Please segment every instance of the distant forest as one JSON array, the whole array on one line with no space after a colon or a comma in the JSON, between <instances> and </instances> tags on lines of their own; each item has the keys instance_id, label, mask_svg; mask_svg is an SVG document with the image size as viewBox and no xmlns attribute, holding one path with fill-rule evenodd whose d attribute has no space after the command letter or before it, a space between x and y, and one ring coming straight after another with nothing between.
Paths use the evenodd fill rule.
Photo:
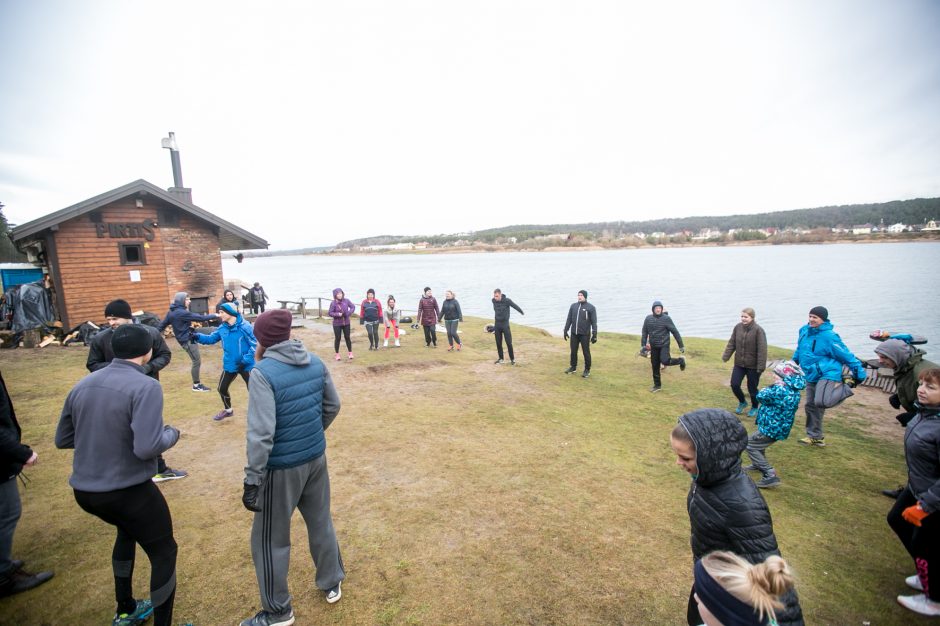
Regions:
<instances>
[{"instance_id":1,"label":"distant forest","mask_svg":"<svg viewBox=\"0 0 940 626\"><path fill-rule=\"evenodd\" d=\"M477 231L468 236L433 234L404 236L382 235L337 243L336 248L425 242L438 245L466 239L490 243L514 237L519 241L552 234L572 233L587 239L624 237L639 232L649 234L655 232L673 233L685 230L695 232L708 228L724 231L731 229L755 230L765 228L789 229L850 228L854 225L870 224L887 226L893 224L923 225L927 220L940 219L940 198L918 199L881 203L833 206L746 215L712 216L699 216L641 221L623 221L544 225L514 225Z\"/></svg>"}]
</instances>

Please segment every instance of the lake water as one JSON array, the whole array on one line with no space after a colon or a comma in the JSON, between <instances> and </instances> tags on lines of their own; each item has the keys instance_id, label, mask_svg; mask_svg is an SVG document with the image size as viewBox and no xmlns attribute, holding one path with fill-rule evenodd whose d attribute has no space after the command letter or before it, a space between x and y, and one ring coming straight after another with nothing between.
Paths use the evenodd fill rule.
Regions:
<instances>
[{"instance_id":1,"label":"lake water","mask_svg":"<svg viewBox=\"0 0 940 626\"><path fill-rule=\"evenodd\" d=\"M599 330L638 334L653 300L662 300L682 335L727 339L743 307L753 307L771 345L794 347L798 328L806 322L808 310L816 305L826 306L836 330L859 357L872 358L869 331L880 328L926 335L932 343L940 344L940 242L908 243L754 246L639 249L589 251L440 254L320 255L250 258L239 264L233 259L222 259L225 279L262 283L272 301L327 296L338 286L358 305L372 287L383 304L388 294L395 294L400 309L413 313L424 287L429 285L440 302L447 288L454 291L465 315L492 317L491 292L498 286L526 312L523 317L513 310L512 321L561 334L569 305L576 300L578 289L586 289L598 312Z\"/></svg>"}]
</instances>

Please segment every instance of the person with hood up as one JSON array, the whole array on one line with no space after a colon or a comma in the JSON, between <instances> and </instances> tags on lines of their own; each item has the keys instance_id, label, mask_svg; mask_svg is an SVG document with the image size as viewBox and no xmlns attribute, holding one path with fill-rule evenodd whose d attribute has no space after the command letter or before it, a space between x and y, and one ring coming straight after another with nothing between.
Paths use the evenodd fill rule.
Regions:
<instances>
[{"instance_id":1,"label":"person with hood up","mask_svg":"<svg viewBox=\"0 0 940 626\"><path fill-rule=\"evenodd\" d=\"M587 301L588 292L583 289L578 291L577 301L570 306L563 333L564 340L569 340L569 330L571 330L570 341L570 367L565 371L566 375L577 371L579 345L583 354L585 367L581 377L588 378L590 374L592 362L590 348L590 344L597 342L597 320L595 307Z\"/></svg>"},{"instance_id":2,"label":"person with hood up","mask_svg":"<svg viewBox=\"0 0 940 626\"><path fill-rule=\"evenodd\" d=\"M670 442L679 466L691 475L692 482L687 498L687 506L691 527L691 546L694 559L698 560L707 554L719 550L731 551L754 565L760 563L772 555L780 556L771 516L765 500L752 480L742 470L740 457L747 444L747 431L735 416L726 410L714 408L703 408L681 415L671 434ZM779 626L797 626L803 624L802 611L795 590L790 590L780 598L785 607L776 614ZM694 587L689 599L687 618L690 626L697 626L703 623L695 602Z\"/></svg>"},{"instance_id":3,"label":"person with hood up","mask_svg":"<svg viewBox=\"0 0 940 626\"><path fill-rule=\"evenodd\" d=\"M652 303L652 314L647 316L644 321L641 332L641 349L645 348L650 353L653 381L650 391L654 393L661 390L661 366L679 365L681 371L686 369L686 361L684 357L676 359L670 357L670 334L675 337L681 354L685 352L683 340L670 316L665 312L661 301L657 300Z\"/></svg>"},{"instance_id":4,"label":"person with hood up","mask_svg":"<svg viewBox=\"0 0 940 626\"><path fill-rule=\"evenodd\" d=\"M747 307L741 311L740 321L734 328L722 356L722 361L727 362L734 354L734 363L730 383L731 390L739 403L735 411L736 414L741 414L747 406L741 387L742 381L746 378L748 391L751 402L751 408L748 413L748 417L756 417L758 410L758 385L761 374L766 369L767 355L767 343L765 331L755 322L756 314L753 308Z\"/></svg>"},{"instance_id":5,"label":"person with hood up","mask_svg":"<svg viewBox=\"0 0 940 626\"><path fill-rule=\"evenodd\" d=\"M210 335L195 333L193 336L197 343L204 345L212 345L221 341L223 350L223 370L217 388L223 403L223 409L212 418L218 422L234 414L229 393L231 382L239 375L248 387L250 371L254 366L254 355L257 343L250 323L246 321L231 303L223 303L218 312L223 323Z\"/></svg>"},{"instance_id":6,"label":"person with hood up","mask_svg":"<svg viewBox=\"0 0 940 626\"><path fill-rule=\"evenodd\" d=\"M417 311L418 322L423 328L427 348L436 347L436 326L440 313L439 306L433 295L430 287L425 287L422 296L419 300Z\"/></svg>"},{"instance_id":7,"label":"person with hood up","mask_svg":"<svg viewBox=\"0 0 940 626\"><path fill-rule=\"evenodd\" d=\"M332 325L334 332L334 344L335 360L340 362L341 358L339 352L341 336L345 339L349 360L354 359L350 335L350 316L355 311L355 307L349 299L345 299L343 290L340 288L333 289L333 299L328 310L328 314L332 319Z\"/></svg>"},{"instance_id":8,"label":"person with hood up","mask_svg":"<svg viewBox=\"0 0 940 626\"><path fill-rule=\"evenodd\" d=\"M801 368L790 360L775 366L773 371L775 382L758 393L759 407L756 420L757 430L749 437L746 450L751 462L744 471L761 471L762 479L756 483L759 488L777 487L781 481L775 470L769 463L764 454L767 448L774 443L787 439L791 431L800 401L801 390L805 388L806 384Z\"/></svg>"},{"instance_id":9,"label":"person with hood up","mask_svg":"<svg viewBox=\"0 0 940 626\"><path fill-rule=\"evenodd\" d=\"M905 410L895 417L905 428L916 413L916 397L919 373L926 370L940 367L924 358L926 352L899 339L889 339L877 345L874 351L878 358L881 367L893 370L896 392L889 397L888 402L896 410ZM888 489L882 490L882 494L893 499L897 498L905 486L902 485L896 489Z\"/></svg>"},{"instance_id":10,"label":"person with hood up","mask_svg":"<svg viewBox=\"0 0 940 626\"><path fill-rule=\"evenodd\" d=\"M247 425L247 460L242 504L255 514L249 540L263 608L256 615L241 622L241 626L287 626L295 622L288 585L288 573L291 549L291 519L298 509L305 523L309 547L315 568L315 585L324 592L327 603L339 602L345 573L330 509L330 481L327 462L325 432L341 410L340 398L328 370L317 356L307 351L303 343L290 337L292 315L284 309L276 309L259 315L254 328L258 343L255 368L251 376Z\"/></svg>"},{"instance_id":11,"label":"person with hood up","mask_svg":"<svg viewBox=\"0 0 940 626\"><path fill-rule=\"evenodd\" d=\"M494 364L500 364L504 363L503 340L505 337L506 344L511 365L515 365L511 331L509 321L511 312L511 308L517 310L521 315L525 315L521 308L497 288L494 291L492 302L494 310L494 328L498 357Z\"/></svg>"},{"instance_id":12,"label":"person with hood up","mask_svg":"<svg viewBox=\"0 0 940 626\"><path fill-rule=\"evenodd\" d=\"M897 596L897 602L920 615L940 616L940 526L940 434L940 368L923 370L919 375L915 416L908 423L904 438L904 445L909 481L887 516L887 521L914 561L916 574L905 579L906 585L922 593L909 596Z\"/></svg>"},{"instance_id":13,"label":"person with hood up","mask_svg":"<svg viewBox=\"0 0 940 626\"><path fill-rule=\"evenodd\" d=\"M803 369L807 385L804 409L806 416L806 436L798 441L803 444L820 447L826 446L823 429L823 419L826 407L816 403L817 385L823 380L843 383L843 364L851 370L853 377L847 384L852 387L865 379L866 375L863 364L849 350L834 330L825 307L817 306L809 310L808 323L799 330L797 346L791 359Z\"/></svg>"},{"instance_id":14,"label":"person with hood up","mask_svg":"<svg viewBox=\"0 0 940 626\"><path fill-rule=\"evenodd\" d=\"M375 297L375 290L370 288L367 292L366 299L362 301L359 314L360 320L360 325L365 325L369 340L369 350L379 350L379 342L378 325L382 320L383 316L381 304Z\"/></svg>"},{"instance_id":15,"label":"person with hood up","mask_svg":"<svg viewBox=\"0 0 940 626\"><path fill-rule=\"evenodd\" d=\"M438 321L444 320L449 346L448 351L454 351L456 342L456 350L460 352L462 345L458 332L458 324L463 321L462 316L462 311L459 303L456 299L453 291L447 290L445 293L445 299L441 307Z\"/></svg>"},{"instance_id":16,"label":"person with hood up","mask_svg":"<svg viewBox=\"0 0 940 626\"><path fill-rule=\"evenodd\" d=\"M167 326L172 326L175 338L191 360L192 390L196 392L209 392L209 388L201 384L200 380L201 358L198 346L193 339L193 333L192 322L206 322L216 319L217 315L204 315L193 313L188 309L191 300L186 292L177 292L167 314L159 326L158 331L162 334Z\"/></svg>"}]
</instances>

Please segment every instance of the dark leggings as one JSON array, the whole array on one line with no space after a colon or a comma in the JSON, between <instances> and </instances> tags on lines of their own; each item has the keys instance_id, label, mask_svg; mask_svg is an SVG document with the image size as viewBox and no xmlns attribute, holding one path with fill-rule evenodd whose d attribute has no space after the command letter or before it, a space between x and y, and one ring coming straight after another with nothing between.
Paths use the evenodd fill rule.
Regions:
<instances>
[{"instance_id":1,"label":"dark leggings","mask_svg":"<svg viewBox=\"0 0 940 626\"><path fill-rule=\"evenodd\" d=\"M514 361L514 358L511 332L508 322L505 326L499 325L495 325L495 338L497 347L498 357L501 361L504 357L503 348L503 339L505 338L507 348L510 361Z\"/></svg>"},{"instance_id":2,"label":"dark leggings","mask_svg":"<svg viewBox=\"0 0 940 626\"><path fill-rule=\"evenodd\" d=\"M916 572L929 599L933 601L940 601L940 573L935 586L932 579L933 569L940 567L940 520L935 512L924 519L920 528L903 519L902 514L904 509L917 504L917 499L907 486L901 493L887 516L887 522L898 537L914 561Z\"/></svg>"},{"instance_id":3,"label":"dark leggings","mask_svg":"<svg viewBox=\"0 0 940 626\"><path fill-rule=\"evenodd\" d=\"M427 345L432 345L436 346L436 330L435 325L422 325L424 330L425 340Z\"/></svg>"},{"instance_id":4,"label":"dark leggings","mask_svg":"<svg viewBox=\"0 0 940 626\"><path fill-rule=\"evenodd\" d=\"M341 335L344 337L347 351L352 352L352 346L350 336L350 325L333 326L334 334L334 352L338 353L339 351Z\"/></svg>"},{"instance_id":5,"label":"dark leggings","mask_svg":"<svg viewBox=\"0 0 940 626\"><path fill-rule=\"evenodd\" d=\"M364 324L369 338L370 348L374 347L377 348L379 347L379 334L378 327L379 321L373 322L365 322Z\"/></svg>"},{"instance_id":6,"label":"dark leggings","mask_svg":"<svg viewBox=\"0 0 940 626\"><path fill-rule=\"evenodd\" d=\"M447 338L449 344L452 348L455 342L458 346L462 344L457 332L459 320L445 320L445 327L447 331Z\"/></svg>"},{"instance_id":7,"label":"dark leggings","mask_svg":"<svg viewBox=\"0 0 940 626\"><path fill-rule=\"evenodd\" d=\"M217 388L223 402L223 407L227 410L231 409L231 398L229 392L229 388L231 383L237 376L241 376L245 382L247 387L249 379L249 372L247 371L231 372L223 371L221 375Z\"/></svg>"},{"instance_id":8,"label":"dark leggings","mask_svg":"<svg viewBox=\"0 0 940 626\"><path fill-rule=\"evenodd\" d=\"M758 385L761 374L758 370L735 365L732 371L730 384L732 392L737 399L739 403L745 403L745 398L741 386L742 381L746 376L748 393L750 397L752 408L757 408L758 404L757 396L758 392Z\"/></svg>"},{"instance_id":9,"label":"dark leggings","mask_svg":"<svg viewBox=\"0 0 940 626\"><path fill-rule=\"evenodd\" d=\"M114 491L97 493L74 490L75 499L82 509L118 529L112 553L112 558L118 614L134 612L137 603L132 594L132 581L136 548L138 543L149 558L151 567L150 592L154 610L154 626L166 626L171 625L176 586L176 572L177 545L174 539L170 511L162 494L152 481L148 480L144 483Z\"/></svg>"}]
</instances>

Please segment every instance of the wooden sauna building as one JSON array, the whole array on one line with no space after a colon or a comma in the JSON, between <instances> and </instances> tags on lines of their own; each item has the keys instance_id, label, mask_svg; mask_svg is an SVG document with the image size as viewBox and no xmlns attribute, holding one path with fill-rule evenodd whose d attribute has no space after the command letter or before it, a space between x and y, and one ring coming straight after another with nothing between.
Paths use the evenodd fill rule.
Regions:
<instances>
[{"instance_id":1,"label":"wooden sauna building","mask_svg":"<svg viewBox=\"0 0 940 626\"><path fill-rule=\"evenodd\" d=\"M128 301L134 311L144 310L162 316L167 311L175 293L187 291L192 299L191 310L206 313L222 297L224 289L220 251L267 249L267 241L193 204L190 189L176 186L166 191L141 179L16 227L10 235L16 247L48 275L53 305L64 328L69 329L88 320L102 324L105 305L111 300L120 298Z\"/></svg>"}]
</instances>

